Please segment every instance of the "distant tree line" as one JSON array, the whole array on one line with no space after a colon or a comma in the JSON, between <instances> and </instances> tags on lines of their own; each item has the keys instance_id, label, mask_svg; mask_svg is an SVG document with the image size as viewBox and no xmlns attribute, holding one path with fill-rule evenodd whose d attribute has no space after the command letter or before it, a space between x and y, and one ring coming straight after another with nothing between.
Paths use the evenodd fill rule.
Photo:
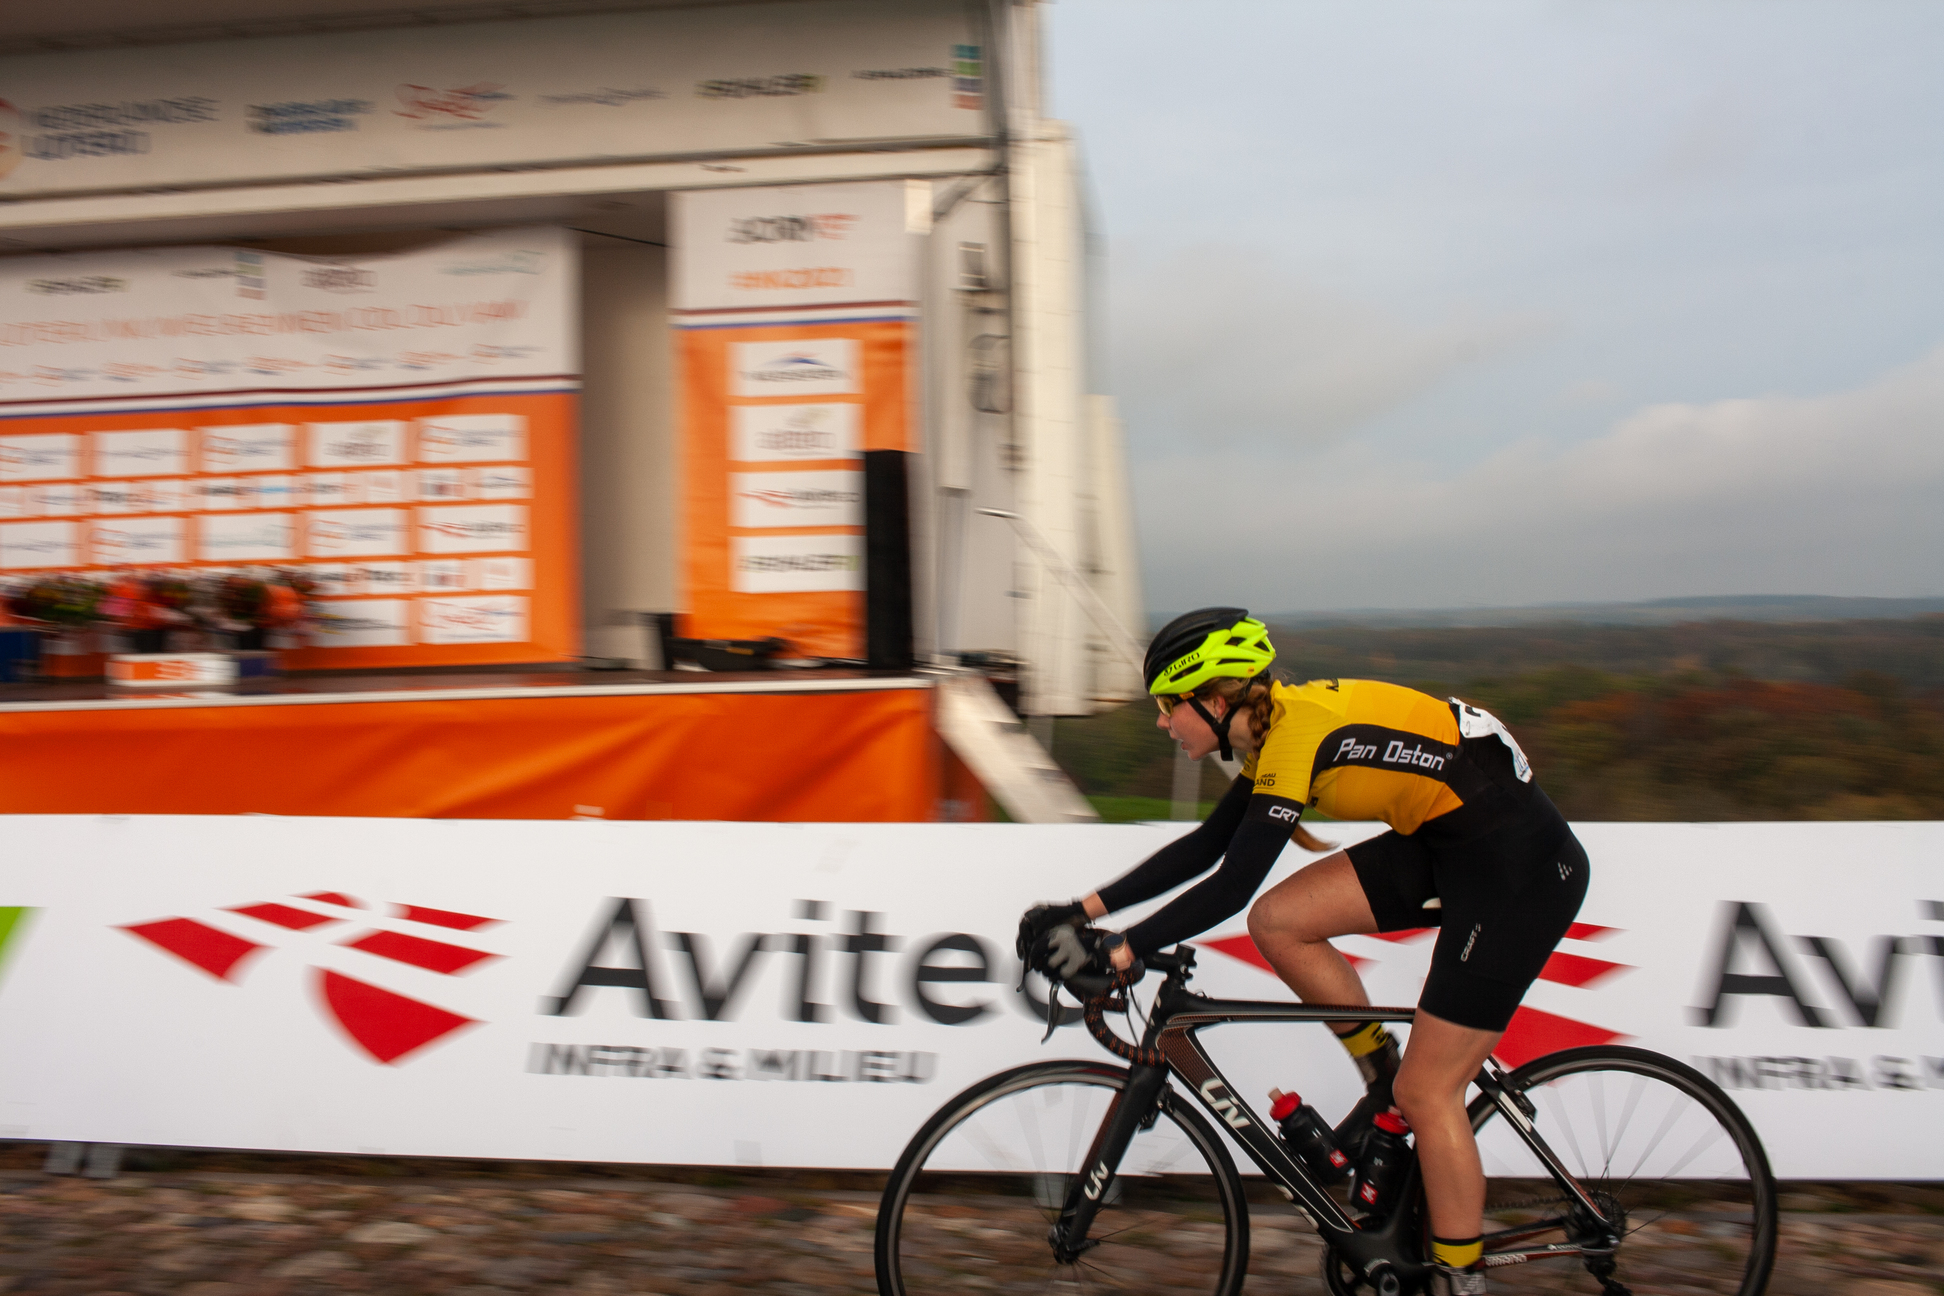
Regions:
<instances>
[{"instance_id":1,"label":"distant tree line","mask_svg":"<svg viewBox=\"0 0 1944 1296\"><path fill-rule=\"evenodd\" d=\"M1483 705L1508 723L1527 751L1549 793L1569 817L1581 820L1944 819L1944 616L1908 620L1782 624L1708 622L1662 627L1548 626L1507 629L1329 629L1274 633L1282 663L1294 678L1381 678ZM1172 785L1172 751L1148 703L1057 724L1053 756L1095 798L1167 798ZM1217 796L1224 780L1211 762L1204 762L1202 797Z\"/></svg>"}]
</instances>

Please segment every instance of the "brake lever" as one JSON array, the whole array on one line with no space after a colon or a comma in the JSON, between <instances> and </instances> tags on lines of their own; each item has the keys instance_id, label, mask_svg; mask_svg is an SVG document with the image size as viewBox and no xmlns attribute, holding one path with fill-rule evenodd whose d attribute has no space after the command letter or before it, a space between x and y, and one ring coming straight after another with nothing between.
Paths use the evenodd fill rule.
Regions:
<instances>
[{"instance_id":1,"label":"brake lever","mask_svg":"<svg viewBox=\"0 0 1944 1296\"><path fill-rule=\"evenodd\" d=\"M1040 1042L1043 1044L1052 1037L1058 1025L1061 1011L1059 1003L1061 984L1056 978L1048 978L1049 990L1047 1001L1048 1006L1046 1030Z\"/></svg>"}]
</instances>

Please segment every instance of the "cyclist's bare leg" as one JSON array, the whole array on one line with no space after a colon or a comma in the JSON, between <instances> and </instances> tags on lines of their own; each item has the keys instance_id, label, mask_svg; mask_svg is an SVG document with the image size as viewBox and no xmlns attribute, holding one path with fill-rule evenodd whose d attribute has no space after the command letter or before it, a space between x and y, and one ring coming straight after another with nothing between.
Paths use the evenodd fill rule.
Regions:
<instances>
[{"instance_id":1,"label":"cyclist's bare leg","mask_svg":"<svg viewBox=\"0 0 1944 1296\"><path fill-rule=\"evenodd\" d=\"M1333 936L1374 933L1377 924L1348 856L1340 850L1304 868L1257 898L1248 915L1249 931L1258 949L1300 1000L1310 1003L1367 1005L1369 1001L1361 981L1347 960L1328 941ZM1343 1034L1357 1027L1351 1022L1337 1031Z\"/></svg>"},{"instance_id":2,"label":"cyclist's bare leg","mask_svg":"<svg viewBox=\"0 0 1944 1296\"><path fill-rule=\"evenodd\" d=\"M1498 1041L1501 1034L1463 1027L1419 1010L1394 1086L1394 1098L1414 1131L1435 1236L1461 1239L1481 1232L1484 1183L1480 1161L1464 1105L1464 1091ZM1339 851L1303 869L1261 896L1249 912L1249 929L1257 947L1299 998L1308 1003L1368 1004L1368 998L1353 968L1327 941L1335 935L1374 933L1376 922L1347 855Z\"/></svg>"},{"instance_id":3,"label":"cyclist's bare leg","mask_svg":"<svg viewBox=\"0 0 1944 1296\"><path fill-rule=\"evenodd\" d=\"M1466 1113L1464 1092L1503 1034L1464 1027L1418 1009L1393 1087L1394 1100L1412 1128L1434 1236L1455 1240L1475 1237L1481 1232L1485 1185L1476 1141Z\"/></svg>"}]
</instances>

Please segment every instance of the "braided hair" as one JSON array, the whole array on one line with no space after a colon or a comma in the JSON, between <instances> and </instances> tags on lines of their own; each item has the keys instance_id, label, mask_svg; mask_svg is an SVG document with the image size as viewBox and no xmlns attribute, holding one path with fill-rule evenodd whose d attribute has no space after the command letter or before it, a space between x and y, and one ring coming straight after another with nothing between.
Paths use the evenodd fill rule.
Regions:
<instances>
[{"instance_id":1,"label":"braided hair","mask_svg":"<svg viewBox=\"0 0 1944 1296\"><path fill-rule=\"evenodd\" d=\"M1273 723L1273 690L1269 675L1267 671L1251 679L1224 677L1211 680L1194 690L1194 695L1205 703L1212 698L1221 697L1231 709L1247 708L1258 752ZM1304 850L1320 854L1337 850L1337 843L1326 841L1312 834L1298 822L1292 827L1291 838Z\"/></svg>"}]
</instances>

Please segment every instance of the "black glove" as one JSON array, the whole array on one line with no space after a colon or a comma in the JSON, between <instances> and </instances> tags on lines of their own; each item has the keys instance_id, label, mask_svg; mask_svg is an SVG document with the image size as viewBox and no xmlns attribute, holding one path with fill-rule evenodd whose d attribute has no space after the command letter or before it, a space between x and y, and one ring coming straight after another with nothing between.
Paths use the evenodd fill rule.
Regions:
<instances>
[{"instance_id":1,"label":"black glove","mask_svg":"<svg viewBox=\"0 0 1944 1296\"><path fill-rule=\"evenodd\" d=\"M1062 926L1051 929L1040 948L1035 950L1035 964L1063 982L1083 973L1112 975L1116 970L1112 958L1113 952L1126 943L1124 934L1093 929Z\"/></svg>"},{"instance_id":2,"label":"black glove","mask_svg":"<svg viewBox=\"0 0 1944 1296\"><path fill-rule=\"evenodd\" d=\"M1041 903L1030 908L1021 916L1016 941L1016 955L1023 961L1029 960L1035 946L1048 931L1063 925L1070 928L1084 923L1086 917L1083 905L1077 902L1060 905Z\"/></svg>"}]
</instances>

